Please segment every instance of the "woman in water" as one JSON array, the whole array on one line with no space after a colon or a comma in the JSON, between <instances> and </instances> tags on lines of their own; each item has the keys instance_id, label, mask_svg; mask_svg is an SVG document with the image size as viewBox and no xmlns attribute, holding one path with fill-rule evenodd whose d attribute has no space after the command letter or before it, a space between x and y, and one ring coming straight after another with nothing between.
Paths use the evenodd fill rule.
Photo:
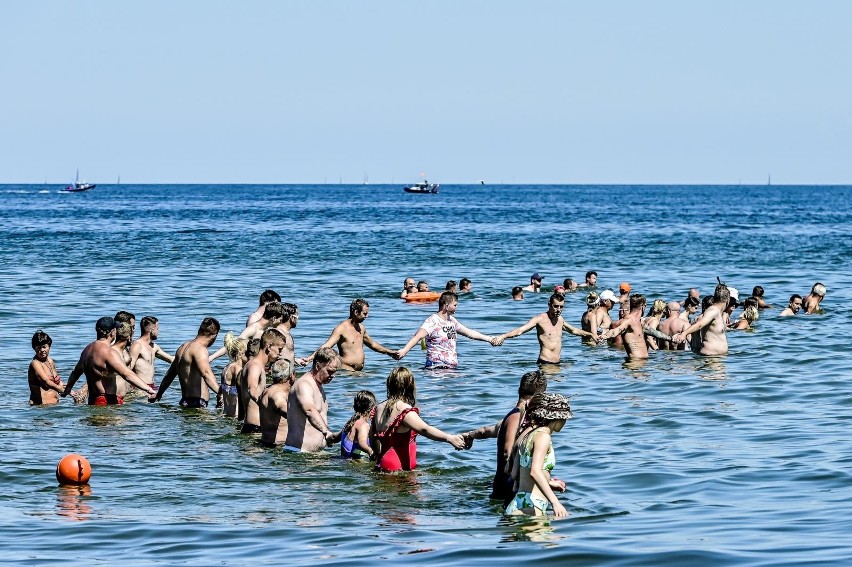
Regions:
<instances>
[{"instance_id":1,"label":"woman in water","mask_svg":"<svg viewBox=\"0 0 852 567\"><path fill-rule=\"evenodd\" d=\"M240 373L246 361L247 339L236 337L230 332L225 335L223 342L230 361L223 369L221 375L221 385L219 394L217 398L217 407L222 407L225 417L236 417L239 403L237 384Z\"/></svg>"},{"instance_id":2,"label":"woman in water","mask_svg":"<svg viewBox=\"0 0 852 567\"><path fill-rule=\"evenodd\" d=\"M386 472L405 470L412 470L416 468L416 435L420 434L432 440L445 441L460 450L465 448L465 442L461 435L448 434L428 424L419 417L419 410L415 405L416 387L414 377L407 367L397 367L391 371L387 379L387 399L378 405L371 421L371 436L378 453L377 467Z\"/></svg>"},{"instance_id":3,"label":"woman in water","mask_svg":"<svg viewBox=\"0 0 852 567\"><path fill-rule=\"evenodd\" d=\"M565 491L565 482L550 476L555 464L555 453L551 441L552 434L560 431L567 420L573 418L568 399L564 396L547 392L534 395L528 404L524 424L517 438L513 456L512 475L516 484L516 493L504 512L509 515L543 515L551 505L553 514L558 517L567 516L567 511L557 498L553 490Z\"/></svg>"},{"instance_id":4,"label":"woman in water","mask_svg":"<svg viewBox=\"0 0 852 567\"><path fill-rule=\"evenodd\" d=\"M758 308L754 306L749 306L744 309L740 319L729 327L732 330L743 330L752 328L752 323L759 318Z\"/></svg>"},{"instance_id":5,"label":"woman in water","mask_svg":"<svg viewBox=\"0 0 852 567\"><path fill-rule=\"evenodd\" d=\"M39 329L32 337L32 347L35 353L28 370L28 380L30 392L29 404L34 405L47 405L59 403L59 396L64 390L64 385L59 375L54 361L49 355L52 344L51 336Z\"/></svg>"},{"instance_id":6,"label":"woman in water","mask_svg":"<svg viewBox=\"0 0 852 567\"><path fill-rule=\"evenodd\" d=\"M355 396L353 406L355 413L346 423L338 436L341 443L341 458L360 458L361 454L366 454L372 458L374 451L370 444L370 415L376 404L375 394L367 390L361 390Z\"/></svg>"}]
</instances>

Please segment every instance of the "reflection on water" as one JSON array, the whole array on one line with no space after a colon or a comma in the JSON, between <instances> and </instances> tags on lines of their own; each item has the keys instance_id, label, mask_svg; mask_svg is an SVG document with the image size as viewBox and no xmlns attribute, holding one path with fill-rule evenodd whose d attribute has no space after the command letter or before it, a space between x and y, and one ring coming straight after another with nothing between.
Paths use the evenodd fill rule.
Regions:
<instances>
[{"instance_id":1,"label":"reflection on water","mask_svg":"<svg viewBox=\"0 0 852 567\"><path fill-rule=\"evenodd\" d=\"M92 489L90 485L75 486L65 485L59 485L57 489L56 511L57 515L65 519L76 521L83 521L89 519L93 512L89 502L92 493Z\"/></svg>"},{"instance_id":2,"label":"reflection on water","mask_svg":"<svg viewBox=\"0 0 852 567\"><path fill-rule=\"evenodd\" d=\"M544 543L555 544L568 537L564 534L557 533L554 522L570 519L570 515L564 518L544 517L533 517L507 516L498 521L497 525L504 532L500 542L520 542L527 541L537 543Z\"/></svg>"}]
</instances>

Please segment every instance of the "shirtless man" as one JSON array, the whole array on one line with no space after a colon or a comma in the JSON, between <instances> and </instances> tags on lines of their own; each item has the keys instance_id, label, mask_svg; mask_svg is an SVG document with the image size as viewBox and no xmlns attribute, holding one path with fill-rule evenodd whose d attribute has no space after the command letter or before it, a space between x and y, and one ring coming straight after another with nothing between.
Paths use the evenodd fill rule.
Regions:
<instances>
[{"instance_id":1,"label":"shirtless man","mask_svg":"<svg viewBox=\"0 0 852 567\"><path fill-rule=\"evenodd\" d=\"M261 339L259 352L246 363L241 372L239 392L240 396L240 402L245 409L245 418L241 433L248 434L262 432L259 404L259 400L266 386L266 377L265 370L267 366L275 362L279 356L284 345L284 335L275 328L265 330ZM289 387L289 376L280 374L276 377L277 383L287 382ZM275 433L267 431L267 435L272 443L275 443ZM286 403L284 409L286 413ZM277 429L277 425L273 429Z\"/></svg>"},{"instance_id":2,"label":"shirtless man","mask_svg":"<svg viewBox=\"0 0 852 567\"><path fill-rule=\"evenodd\" d=\"M351 303L349 318L337 325L327 340L320 348L329 348L336 345L339 353L341 369L359 371L364 368L365 355L364 350L365 345L376 352L393 357L397 356L397 351L392 350L385 347L371 338L368 333L364 323L369 314L369 303L364 299L358 298ZM316 355L316 351L308 357L299 361L300 365L304 366L312 361Z\"/></svg>"},{"instance_id":3,"label":"shirtless man","mask_svg":"<svg viewBox=\"0 0 852 567\"><path fill-rule=\"evenodd\" d=\"M113 317L101 317L96 324L97 339L85 347L61 395L65 397L70 393L75 383L81 376L85 374L88 390L88 405L106 405L123 404L123 398L117 395L114 375L117 374L152 397L156 394L147 384L124 364L119 353L111 347L116 335L115 324Z\"/></svg>"},{"instance_id":4,"label":"shirtless man","mask_svg":"<svg viewBox=\"0 0 852 567\"><path fill-rule=\"evenodd\" d=\"M763 287L758 285L753 287L752 297L757 300L757 309L765 309L774 308L775 306L766 302L764 298L765 291Z\"/></svg>"},{"instance_id":5,"label":"shirtless man","mask_svg":"<svg viewBox=\"0 0 852 567\"><path fill-rule=\"evenodd\" d=\"M129 368L131 368L131 357L129 351L130 344L134 328L129 322L120 323L116 321L115 339L111 346L119 355L123 363ZM127 383L117 372L111 371L111 378L115 379L116 387L116 394L120 397L125 398L129 390ZM151 390L156 390L152 386Z\"/></svg>"},{"instance_id":6,"label":"shirtless man","mask_svg":"<svg viewBox=\"0 0 852 567\"><path fill-rule=\"evenodd\" d=\"M561 363L562 334L564 330L577 336L592 338L592 333L574 327L565 322L562 316L565 300L563 294L555 293L550 296L548 304L548 310L533 317L525 324L513 330L492 339L491 344L495 346L501 345L505 339L515 337L525 333L535 328L540 346L540 352L536 364L557 364Z\"/></svg>"},{"instance_id":7,"label":"shirtless man","mask_svg":"<svg viewBox=\"0 0 852 567\"><path fill-rule=\"evenodd\" d=\"M543 278L539 273L533 273L530 278L530 284L522 289L525 291L528 291L536 293L541 292Z\"/></svg>"},{"instance_id":8,"label":"shirtless man","mask_svg":"<svg viewBox=\"0 0 852 567\"><path fill-rule=\"evenodd\" d=\"M28 369L28 382L30 393L29 404L34 405L51 405L59 402L59 397L65 387L60 378L54 361L49 355L52 344L51 336L39 329L32 337L32 347L35 353Z\"/></svg>"},{"instance_id":9,"label":"shirtless man","mask_svg":"<svg viewBox=\"0 0 852 567\"><path fill-rule=\"evenodd\" d=\"M690 324L679 317L680 309L680 303L672 301L667 304L664 313L665 318L660 324L658 328L661 332L671 336L684 331ZM662 339L657 341L659 350L685 350L686 342L677 344Z\"/></svg>"},{"instance_id":10,"label":"shirtless man","mask_svg":"<svg viewBox=\"0 0 852 567\"><path fill-rule=\"evenodd\" d=\"M292 451L319 451L325 448L334 436L327 423L328 405L323 386L331 382L338 368L339 362L337 353L330 348L320 348L314 357L312 369L297 380L289 392L287 414L288 428L285 449Z\"/></svg>"},{"instance_id":11,"label":"shirtless man","mask_svg":"<svg viewBox=\"0 0 852 567\"><path fill-rule=\"evenodd\" d=\"M799 294L795 294L790 297L788 307L783 310L779 315L782 316L794 316L802 309L803 303L803 299Z\"/></svg>"},{"instance_id":12,"label":"shirtless man","mask_svg":"<svg viewBox=\"0 0 852 567\"><path fill-rule=\"evenodd\" d=\"M277 302L281 302L281 298L279 294L273 290L268 289L261 293L259 300L259 307L247 318L245 326L248 327L257 322L261 319L264 313L266 305L274 301Z\"/></svg>"},{"instance_id":13,"label":"shirtless man","mask_svg":"<svg viewBox=\"0 0 852 567\"><path fill-rule=\"evenodd\" d=\"M157 389L154 378L155 374L155 357L170 363L174 361L174 357L164 351L160 346L155 343L158 337L159 329L158 318L150 316L145 316L140 321L141 334L140 338L133 342L130 349L130 368L139 376L153 389Z\"/></svg>"},{"instance_id":14,"label":"shirtless man","mask_svg":"<svg viewBox=\"0 0 852 567\"><path fill-rule=\"evenodd\" d=\"M641 294L632 294L629 300L629 313L615 326L601 334L602 339L611 339L619 335L624 335L623 343L628 360L640 360L648 358L648 351L644 335L645 333L641 319L646 305L646 298Z\"/></svg>"},{"instance_id":15,"label":"shirtless man","mask_svg":"<svg viewBox=\"0 0 852 567\"><path fill-rule=\"evenodd\" d=\"M631 288L630 284L626 282L621 282L619 289L620 294L618 298L619 310L619 319L623 319L630 311L630 305L629 300Z\"/></svg>"},{"instance_id":16,"label":"shirtless man","mask_svg":"<svg viewBox=\"0 0 852 567\"><path fill-rule=\"evenodd\" d=\"M201 323L195 338L182 344L177 350L170 366L162 380L153 402L159 401L176 376L179 377L181 392L180 406L186 408L206 408L208 404L211 390L215 395L219 393L220 387L209 362L209 349L215 342L221 326L218 321L211 317L206 317Z\"/></svg>"},{"instance_id":17,"label":"shirtless man","mask_svg":"<svg viewBox=\"0 0 852 567\"><path fill-rule=\"evenodd\" d=\"M512 299L515 301L520 301L524 300L524 288L520 286L515 286L512 290Z\"/></svg>"},{"instance_id":18,"label":"shirtless man","mask_svg":"<svg viewBox=\"0 0 852 567\"><path fill-rule=\"evenodd\" d=\"M259 340L265 330L272 327L276 327L283 321L285 313L282 304L277 301L273 301L266 304L261 318L247 326L240 334L238 338L242 338L248 340L255 338ZM210 362L227 353L227 349L223 346L210 356Z\"/></svg>"},{"instance_id":19,"label":"shirtless man","mask_svg":"<svg viewBox=\"0 0 852 567\"><path fill-rule=\"evenodd\" d=\"M803 298L803 308L806 314L812 314L819 310L821 301L823 300L826 294L826 288L824 284L818 282L813 285L810 293Z\"/></svg>"},{"instance_id":20,"label":"shirtless man","mask_svg":"<svg viewBox=\"0 0 852 567\"><path fill-rule=\"evenodd\" d=\"M417 291L417 286L413 278L407 277L409 278L405 278L402 291L399 298L405 298L409 293L413 293Z\"/></svg>"},{"instance_id":21,"label":"shirtless man","mask_svg":"<svg viewBox=\"0 0 852 567\"><path fill-rule=\"evenodd\" d=\"M290 303L281 303L284 315L281 323L275 327L284 336L284 342L279 356L276 361L271 364L269 373L273 380L280 375L286 382L291 383L295 377L295 349L294 340L290 331L297 326L299 317L298 307L294 304Z\"/></svg>"},{"instance_id":22,"label":"shirtless man","mask_svg":"<svg viewBox=\"0 0 852 567\"><path fill-rule=\"evenodd\" d=\"M728 353L728 345L726 335L726 327L724 323L724 311L728 304L730 297L728 289L725 285L720 283L716 286L713 297L713 302L691 326L673 336L673 342L680 344L686 340L685 336L699 332L697 340L693 340L693 350L702 355L709 356L722 355Z\"/></svg>"},{"instance_id":23,"label":"shirtless man","mask_svg":"<svg viewBox=\"0 0 852 567\"><path fill-rule=\"evenodd\" d=\"M612 321L609 312L615 304L617 299L611 290L605 290L597 300L596 305L592 310L586 312L581 320L582 328L591 334L595 343L601 342L598 333L598 329L607 330L612 326Z\"/></svg>"},{"instance_id":24,"label":"shirtless man","mask_svg":"<svg viewBox=\"0 0 852 567\"><path fill-rule=\"evenodd\" d=\"M579 285L578 287L583 288L596 287L597 277L597 271L588 271L585 275L585 279L584 283Z\"/></svg>"}]
</instances>

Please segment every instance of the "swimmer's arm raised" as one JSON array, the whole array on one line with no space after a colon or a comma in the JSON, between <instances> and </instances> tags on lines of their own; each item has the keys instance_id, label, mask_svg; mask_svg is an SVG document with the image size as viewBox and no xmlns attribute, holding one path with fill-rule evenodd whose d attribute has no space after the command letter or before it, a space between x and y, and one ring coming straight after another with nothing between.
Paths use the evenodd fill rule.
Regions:
<instances>
[{"instance_id":1,"label":"swimmer's arm raised","mask_svg":"<svg viewBox=\"0 0 852 567\"><path fill-rule=\"evenodd\" d=\"M644 334L663 340L670 341L672 340L672 336L664 333L656 329L650 328L652 327L643 326L643 330Z\"/></svg>"},{"instance_id":2,"label":"swimmer's arm raised","mask_svg":"<svg viewBox=\"0 0 852 567\"><path fill-rule=\"evenodd\" d=\"M616 326L611 328L600 335L602 340L606 340L614 337L626 331L629 325L630 320L625 318Z\"/></svg>"}]
</instances>

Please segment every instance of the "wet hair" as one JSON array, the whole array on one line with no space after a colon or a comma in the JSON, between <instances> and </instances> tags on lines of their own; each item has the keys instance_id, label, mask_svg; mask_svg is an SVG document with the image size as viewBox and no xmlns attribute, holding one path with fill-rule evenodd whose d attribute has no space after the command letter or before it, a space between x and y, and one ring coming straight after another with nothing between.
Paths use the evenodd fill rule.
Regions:
<instances>
[{"instance_id":1,"label":"wet hair","mask_svg":"<svg viewBox=\"0 0 852 567\"><path fill-rule=\"evenodd\" d=\"M32 347L35 351L39 346L45 345L52 346L52 339L47 333L40 329L33 334L32 339Z\"/></svg>"},{"instance_id":2,"label":"wet hair","mask_svg":"<svg viewBox=\"0 0 852 567\"><path fill-rule=\"evenodd\" d=\"M103 338L109 335L115 327L115 321L112 317L106 316L97 320L96 325L96 333L98 339Z\"/></svg>"},{"instance_id":3,"label":"wet hair","mask_svg":"<svg viewBox=\"0 0 852 567\"><path fill-rule=\"evenodd\" d=\"M512 295L513 297L518 296L518 295L523 293L523 288L520 286L516 286L512 288Z\"/></svg>"},{"instance_id":4,"label":"wet hair","mask_svg":"<svg viewBox=\"0 0 852 567\"><path fill-rule=\"evenodd\" d=\"M596 271L588 271L585 275L586 282L592 275L596 276L598 275Z\"/></svg>"},{"instance_id":5,"label":"wet hair","mask_svg":"<svg viewBox=\"0 0 852 567\"><path fill-rule=\"evenodd\" d=\"M158 323L158 318L151 316L144 316L140 322L140 328L142 333L145 334L151 329Z\"/></svg>"},{"instance_id":6,"label":"wet hair","mask_svg":"<svg viewBox=\"0 0 852 567\"><path fill-rule=\"evenodd\" d=\"M278 330L274 328L267 328L262 334L259 348L264 349L268 346L283 346L286 342L284 335Z\"/></svg>"},{"instance_id":7,"label":"wet hair","mask_svg":"<svg viewBox=\"0 0 852 567\"><path fill-rule=\"evenodd\" d=\"M518 397L529 397L547 390L547 377L541 371L537 370L524 374L521 378L518 390Z\"/></svg>"},{"instance_id":8,"label":"wet hair","mask_svg":"<svg viewBox=\"0 0 852 567\"><path fill-rule=\"evenodd\" d=\"M758 285L754 287L752 292L752 296L758 298L762 298L764 295L765 291L763 287Z\"/></svg>"},{"instance_id":9,"label":"wet hair","mask_svg":"<svg viewBox=\"0 0 852 567\"><path fill-rule=\"evenodd\" d=\"M548 305L552 305L555 301L565 301L565 296L563 293L559 292L553 292L548 301Z\"/></svg>"},{"instance_id":10,"label":"wet hair","mask_svg":"<svg viewBox=\"0 0 852 567\"><path fill-rule=\"evenodd\" d=\"M653 301L649 315L652 316L657 314L661 314L665 311L667 307L665 301L661 299L657 299Z\"/></svg>"},{"instance_id":11,"label":"wet hair","mask_svg":"<svg viewBox=\"0 0 852 567\"><path fill-rule=\"evenodd\" d=\"M700 300L692 296L689 296L684 300L683 307L685 309L697 307L701 304Z\"/></svg>"},{"instance_id":12,"label":"wet hair","mask_svg":"<svg viewBox=\"0 0 852 567\"><path fill-rule=\"evenodd\" d=\"M791 304L796 300L803 300L802 296L797 294L792 294L789 300L789 304Z\"/></svg>"},{"instance_id":13,"label":"wet hair","mask_svg":"<svg viewBox=\"0 0 852 567\"><path fill-rule=\"evenodd\" d=\"M445 286L445 290L452 291L456 291L458 288L458 283L454 280L448 280Z\"/></svg>"},{"instance_id":14,"label":"wet hair","mask_svg":"<svg viewBox=\"0 0 852 567\"><path fill-rule=\"evenodd\" d=\"M631 311L638 308L642 305L646 305L646 299L644 295L637 293L631 295L629 299L629 303Z\"/></svg>"},{"instance_id":15,"label":"wet hair","mask_svg":"<svg viewBox=\"0 0 852 567\"><path fill-rule=\"evenodd\" d=\"M260 349L260 344L261 340L257 338L253 338L248 340L246 347L246 354L247 358L253 358L259 353Z\"/></svg>"},{"instance_id":16,"label":"wet hair","mask_svg":"<svg viewBox=\"0 0 852 567\"><path fill-rule=\"evenodd\" d=\"M199 335L208 336L213 336L217 335L220 329L220 324L215 318L211 317L205 317L202 321L199 327L198 332Z\"/></svg>"},{"instance_id":17,"label":"wet hair","mask_svg":"<svg viewBox=\"0 0 852 567\"><path fill-rule=\"evenodd\" d=\"M723 283L719 283L716 287L712 298L714 303L719 302L723 302L727 303L730 298L730 292L728 287Z\"/></svg>"},{"instance_id":18,"label":"wet hair","mask_svg":"<svg viewBox=\"0 0 852 567\"><path fill-rule=\"evenodd\" d=\"M577 286L577 282L576 282L571 278L565 278L563 282L563 286L566 290L570 290L576 287Z\"/></svg>"},{"instance_id":19,"label":"wet hair","mask_svg":"<svg viewBox=\"0 0 852 567\"><path fill-rule=\"evenodd\" d=\"M813 285L811 292L813 294L820 297L824 297L826 293L826 288L824 284L818 282Z\"/></svg>"},{"instance_id":20,"label":"wet hair","mask_svg":"<svg viewBox=\"0 0 852 567\"><path fill-rule=\"evenodd\" d=\"M472 283L470 279L466 278L461 278L459 281L459 285L462 289L471 284Z\"/></svg>"},{"instance_id":21,"label":"wet hair","mask_svg":"<svg viewBox=\"0 0 852 567\"><path fill-rule=\"evenodd\" d=\"M427 287L428 287L428 282L424 280L420 280L417 284L417 286L418 290L421 286L421 284Z\"/></svg>"},{"instance_id":22,"label":"wet hair","mask_svg":"<svg viewBox=\"0 0 852 567\"><path fill-rule=\"evenodd\" d=\"M282 319L284 318L284 310L282 304L278 301L272 301L266 305L263 314L263 318L267 320Z\"/></svg>"},{"instance_id":23,"label":"wet hair","mask_svg":"<svg viewBox=\"0 0 852 567\"><path fill-rule=\"evenodd\" d=\"M223 343L230 360L232 362L236 361L240 355L245 353L248 346L248 342L246 339L235 336L232 332L228 332L223 339Z\"/></svg>"},{"instance_id":24,"label":"wet hair","mask_svg":"<svg viewBox=\"0 0 852 567\"><path fill-rule=\"evenodd\" d=\"M280 302L281 298L279 294L273 290L268 289L261 293L259 300L259 305L263 305L270 302L275 301Z\"/></svg>"},{"instance_id":25,"label":"wet hair","mask_svg":"<svg viewBox=\"0 0 852 567\"><path fill-rule=\"evenodd\" d=\"M339 357L337 353L334 349L328 347L324 347L317 350L313 360L313 365L315 369L321 365L326 366L327 365Z\"/></svg>"},{"instance_id":26,"label":"wet hair","mask_svg":"<svg viewBox=\"0 0 852 567\"><path fill-rule=\"evenodd\" d=\"M128 324L131 320L135 321L136 318L134 314L127 311L118 311L113 318L116 324L123 323L127 322Z\"/></svg>"},{"instance_id":27,"label":"wet hair","mask_svg":"<svg viewBox=\"0 0 852 567\"><path fill-rule=\"evenodd\" d=\"M390 372L386 381L387 396L387 400L382 417L387 418L390 414L397 401L402 401L413 407L416 403L416 386L413 373L406 367L396 367Z\"/></svg>"},{"instance_id":28,"label":"wet hair","mask_svg":"<svg viewBox=\"0 0 852 567\"><path fill-rule=\"evenodd\" d=\"M749 306L759 307L759 304L757 298L753 297L747 297L743 302L743 307L746 308L751 307Z\"/></svg>"},{"instance_id":29,"label":"wet hair","mask_svg":"<svg viewBox=\"0 0 852 567\"><path fill-rule=\"evenodd\" d=\"M453 302L454 301L458 301L458 295L451 291L445 291L440 295L439 302L439 309L441 309L445 306Z\"/></svg>"},{"instance_id":30,"label":"wet hair","mask_svg":"<svg viewBox=\"0 0 852 567\"><path fill-rule=\"evenodd\" d=\"M350 312L350 316L354 316L357 313L361 313L364 307L369 307L369 303L365 299L361 298L357 298L351 302L349 310Z\"/></svg>"},{"instance_id":31,"label":"wet hair","mask_svg":"<svg viewBox=\"0 0 852 567\"><path fill-rule=\"evenodd\" d=\"M284 315L284 320L288 320L294 315L298 312L298 308L296 304L290 303L281 303L282 308Z\"/></svg>"},{"instance_id":32,"label":"wet hair","mask_svg":"<svg viewBox=\"0 0 852 567\"><path fill-rule=\"evenodd\" d=\"M116 323L116 341L120 341L122 340L126 341L130 339L133 333L133 326L128 322L123 322L119 323Z\"/></svg>"},{"instance_id":33,"label":"wet hair","mask_svg":"<svg viewBox=\"0 0 852 567\"><path fill-rule=\"evenodd\" d=\"M538 426L545 425L554 420L571 419L573 416L568 398L562 395L553 393L543 392L534 395L527 406L524 418L525 424L529 425Z\"/></svg>"},{"instance_id":34,"label":"wet hair","mask_svg":"<svg viewBox=\"0 0 852 567\"><path fill-rule=\"evenodd\" d=\"M702 312L706 311L706 309L714 303L714 298L710 296L706 296L702 298L701 303L701 308Z\"/></svg>"},{"instance_id":35,"label":"wet hair","mask_svg":"<svg viewBox=\"0 0 852 567\"><path fill-rule=\"evenodd\" d=\"M364 417L364 418L368 417L372 409L376 406L377 402L375 395L370 390L362 390L357 392L354 398L353 405L354 413L342 428L343 433L345 434L349 432L357 419Z\"/></svg>"},{"instance_id":36,"label":"wet hair","mask_svg":"<svg viewBox=\"0 0 852 567\"><path fill-rule=\"evenodd\" d=\"M750 323L755 321L759 318L759 314L758 310L756 306L748 306L744 311L742 317Z\"/></svg>"}]
</instances>

